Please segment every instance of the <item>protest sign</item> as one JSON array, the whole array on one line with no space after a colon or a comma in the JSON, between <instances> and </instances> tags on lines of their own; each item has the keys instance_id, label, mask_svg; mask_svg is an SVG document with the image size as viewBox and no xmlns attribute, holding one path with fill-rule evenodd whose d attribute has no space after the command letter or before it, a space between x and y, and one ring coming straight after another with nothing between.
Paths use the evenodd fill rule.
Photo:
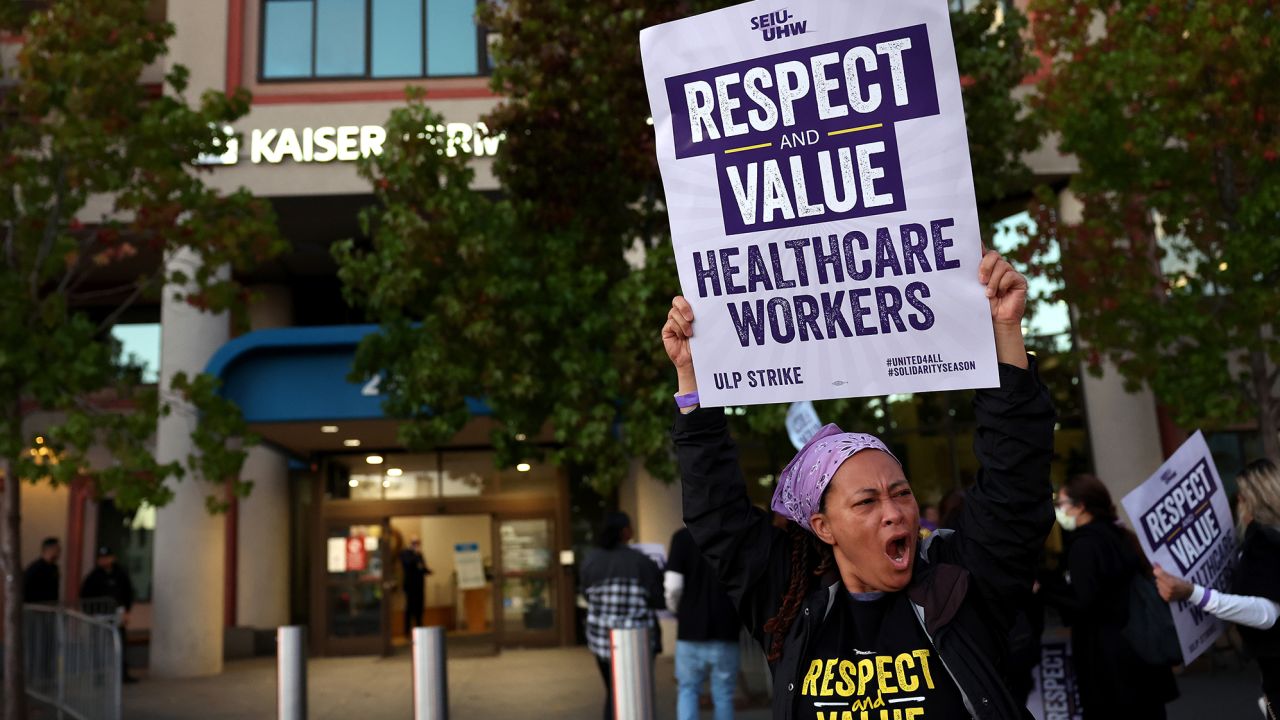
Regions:
<instances>
[{"instance_id":1,"label":"protest sign","mask_svg":"<svg viewBox=\"0 0 1280 720\"><path fill-rule=\"evenodd\" d=\"M786 418L786 426L790 441L797 450L803 449L804 445L823 427L811 400L792 403L788 410Z\"/></svg>"},{"instance_id":2,"label":"protest sign","mask_svg":"<svg viewBox=\"0 0 1280 720\"><path fill-rule=\"evenodd\" d=\"M995 386L998 376L988 302L977 279L981 247L961 95L947 4L942 0L865 0L854 4L799 0L785 4L753 2L645 29L639 38L681 287L698 320L691 345L702 405L721 406Z\"/></svg>"},{"instance_id":3,"label":"protest sign","mask_svg":"<svg viewBox=\"0 0 1280 720\"><path fill-rule=\"evenodd\" d=\"M1033 686L1027 700L1027 708L1036 720L1080 720L1084 717L1079 697L1078 686L1071 657L1069 641L1063 639L1046 639L1041 646L1041 661L1032 671Z\"/></svg>"},{"instance_id":4,"label":"protest sign","mask_svg":"<svg viewBox=\"0 0 1280 720\"><path fill-rule=\"evenodd\" d=\"M1221 589L1228 586L1229 574L1235 557L1236 541L1228 500L1203 434L1197 431L1146 481L1123 498L1122 503L1133 524L1147 558L1171 573L1203 586ZM1222 623L1187 601L1172 603L1171 608L1185 663L1189 664L1215 641L1223 631Z\"/></svg>"},{"instance_id":5,"label":"protest sign","mask_svg":"<svg viewBox=\"0 0 1280 720\"><path fill-rule=\"evenodd\" d=\"M637 542L629 544L629 547L642 553L651 559L658 567L660 571L665 571L667 563L666 547L660 543L641 543ZM674 614L665 608L657 610L658 617L669 620L674 618Z\"/></svg>"}]
</instances>

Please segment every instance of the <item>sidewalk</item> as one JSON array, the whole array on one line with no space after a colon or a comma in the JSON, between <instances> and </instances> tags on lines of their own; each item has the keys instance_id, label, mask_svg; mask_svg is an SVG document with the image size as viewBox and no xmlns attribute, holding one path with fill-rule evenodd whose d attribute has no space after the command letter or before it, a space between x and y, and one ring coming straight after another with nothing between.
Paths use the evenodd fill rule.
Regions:
<instances>
[{"instance_id":1,"label":"sidewalk","mask_svg":"<svg viewBox=\"0 0 1280 720\"><path fill-rule=\"evenodd\" d=\"M451 716L457 720L543 720L599 720L604 691L594 659L583 647L541 650L513 650L494 657L454 659L448 663ZM274 718L275 687L274 660L253 660L228 663L222 676L189 680L147 680L124 688L124 717L130 720L218 720ZM322 658L309 662L309 717L313 720L404 720L412 717L409 656L386 658ZM1199 720L1207 717L1236 720L1260 718L1256 706L1258 681L1253 668L1188 673L1178 678L1183 697L1169 708L1169 720ZM675 693L672 658L659 658L655 669L657 688L657 718L674 718ZM738 720L767 720L770 714L765 707L737 713Z\"/></svg>"},{"instance_id":2,"label":"sidewalk","mask_svg":"<svg viewBox=\"0 0 1280 720\"><path fill-rule=\"evenodd\" d=\"M506 720L554 718L561 720L599 720L605 694L595 659L583 648L559 648L542 650L508 650L496 656L452 659L448 664L451 717L460 720L492 718ZM275 661L260 659L229 663L221 676L188 680L145 680L124 690L124 717L133 720L173 720L189 718L225 720L275 717ZM405 654L389 658L322 658L309 661L309 718L313 720L404 720L412 717L409 655ZM659 657L655 669L659 718L674 716L675 692L672 658ZM768 710L738 712L739 720L768 720Z\"/></svg>"}]
</instances>

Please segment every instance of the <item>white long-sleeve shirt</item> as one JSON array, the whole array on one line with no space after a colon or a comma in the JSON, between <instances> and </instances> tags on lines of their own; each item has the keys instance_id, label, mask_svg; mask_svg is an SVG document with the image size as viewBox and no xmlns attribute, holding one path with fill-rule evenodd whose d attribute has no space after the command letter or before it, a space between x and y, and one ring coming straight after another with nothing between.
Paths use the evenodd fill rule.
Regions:
<instances>
[{"instance_id":1,"label":"white long-sleeve shirt","mask_svg":"<svg viewBox=\"0 0 1280 720\"><path fill-rule=\"evenodd\" d=\"M664 575L664 592L666 604L669 611L674 614L678 614L678 608L681 595L683 590L684 580L683 574L667 570Z\"/></svg>"},{"instance_id":2,"label":"white long-sleeve shirt","mask_svg":"<svg viewBox=\"0 0 1280 720\"><path fill-rule=\"evenodd\" d=\"M1188 601L1222 620L1249 627L1265 630L1274 626L1280 616L1280 604L1265 597L1233 595L1197 585L1193 585L1193 591Z\"/></svg>"}]
</instances>

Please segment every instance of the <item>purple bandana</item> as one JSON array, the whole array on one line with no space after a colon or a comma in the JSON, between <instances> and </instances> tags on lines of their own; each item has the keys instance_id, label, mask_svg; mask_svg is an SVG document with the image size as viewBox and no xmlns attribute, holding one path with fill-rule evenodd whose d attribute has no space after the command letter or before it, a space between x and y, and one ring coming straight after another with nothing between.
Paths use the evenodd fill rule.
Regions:
<instances>
[{"instance_id":1,"label":"purple bandana","mask_svg":"<svg viewBox=\"0 0 1280 720\"><path fill-rule=\"evenodd\" d=\"M827 424L812 437L783 470L772 500L772 509L812 532L810 517L817 512L822 495L840 465L851 456L861 451L871 449L882 451L901 464L882 441L873 435L862 433L845 433L836 424Z\"/></svg>"}]
</instances>

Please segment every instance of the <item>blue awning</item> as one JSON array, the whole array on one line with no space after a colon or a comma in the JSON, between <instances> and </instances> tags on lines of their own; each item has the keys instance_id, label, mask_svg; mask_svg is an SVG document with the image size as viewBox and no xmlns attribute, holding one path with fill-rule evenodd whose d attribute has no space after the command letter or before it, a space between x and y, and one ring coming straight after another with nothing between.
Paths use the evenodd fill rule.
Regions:
<instances>
[{"instance_id":1,"label":"blue awning","mask_svg":"<svg viewBox=\"0 0 1280 720\"><path fill-rule=\"evenodd\" d=\"M355 383L349 380L357 345L366 335L378 331L378 325L364 324L270 329L251 332L236 338L222 346L209 360L205 371L222 379L221 394L237 403L248 423L385 419L382 404L386 397L380 391L375 377ZM489 415L491 410L482 402L469 398L467 402L473 415Z\"/></svg>"}]
</instances>

